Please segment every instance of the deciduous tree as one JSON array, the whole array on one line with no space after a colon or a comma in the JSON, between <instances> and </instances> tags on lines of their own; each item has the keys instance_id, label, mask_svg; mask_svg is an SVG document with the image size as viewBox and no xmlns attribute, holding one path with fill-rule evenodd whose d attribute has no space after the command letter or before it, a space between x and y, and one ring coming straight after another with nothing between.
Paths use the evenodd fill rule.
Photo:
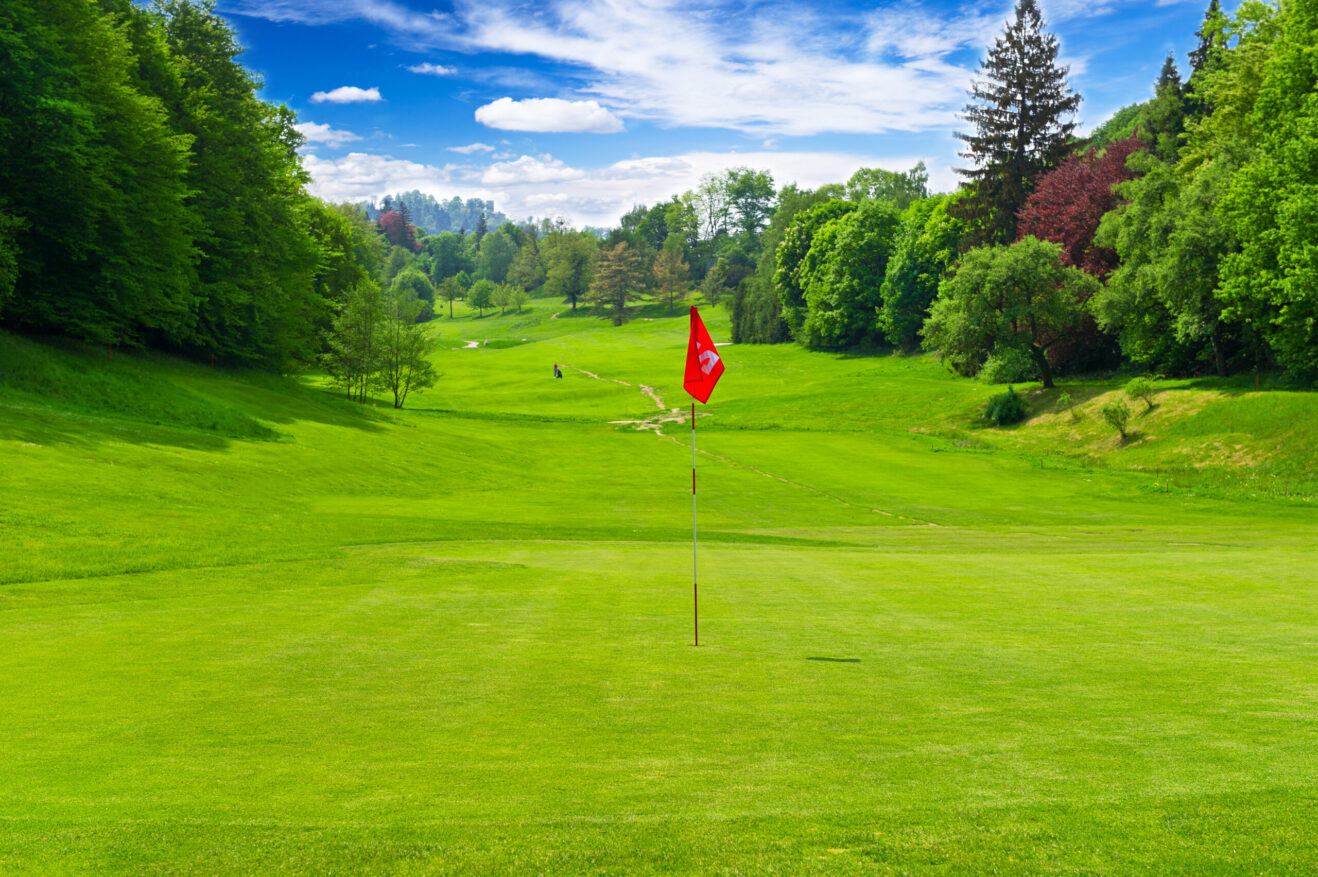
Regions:
<instances>
[{"instance_id":1,"label":"deciduous tree","mask_svg":"<svg viewBox=\"0 0 1318 877\"><path fill-rule=\"evenodd\" d=\"M857 203L864 200L887 200L900 211L905 210L914 202L928 197L928 173L924 162L920 161L909 172L896 172L878 168L859 168L845 184L846 199Z\"/></svg>"},{"instance_id":2,"label":"deciduous tree","mask_svg":"<svg viewBox=\"0 0 1318 877\"><path fill-rule=\"evenodd\" d=\"M773 281L782 309L782 317L794 338L801 339L801 332L806 316L805 287L802 268L817 233L832 220L856 209L856 204L836 199L832 199L812 206L799 212L784 233L782 241L776 248Z\"/></svg>"},{"instance_id":3,"label":"deciduous tree","mask_svg":"<svg viewBox=\"0 0 1318 877\"><path fill-rule=\"evenodd\" d=\"M801 267L800 275L805 287L806 316L798 339L809 348L834 349L878 342L882 337L878 330L876 313L882 302L880 291L900 225L900 213L888 200L865 201L858 208L832 220L819 230Z\"/></svg>"},{"instance_id":4,"label":"deciduous tree","mask_svg":"<svg viewBox=\"0 0 1318 877\"><path fill-rule=\"evenodd\" d=\"M973 375L996 347L1018 346L1026 350L1035 362L1044 387L1053 387L1053 370L1048 358L1048 349L1065 339L1080 326L1084 312L1079 302L1093 294L1099 283L1089 274L1061 263L1061 246L1029 237L1015 243L975 249L964 254L942 284L923 333L929 347L938 349L944 361L961 374Z\"/></svg>"},{"instance_id":5,"label":"deciduous tree","mask_svg":"<svg viewBox=\"0 0 1318 877\"><path fill-rule=\"evenodd\" d=\"M903 214L901 228L886 270L880 292L882 300L878 316L878 323L888 341L905 353L918 347L920 330L937 295L939 284L945 272L957 257L964 227L951 208L958 194L924 199L913 202Z\"/></svg>"},{"instance_id":6,"label":"deciduous tree","mask_svg":"<svg viewBox=\"0 0 1318 877\"><path fill-rule=\"evenodd\" d=\"M395 284L384 298L379 340L378 383L393 394L395 408L401 410L410 391L423 389L434 385L437 375L428 355L433 347L432 341L418 321L423 311L423 301L417 298L409 287Z\"/></svg>"},{"instance_id":7,"label":"deciduous tree","mask_svg":"<svg viewBox=\"0 0 1318 877\"><path fill-rule=\"evenodd\" d=\"M1133 176L1126 166L1129 156L1144 147L1137 137L1133 136L1109 145L1101 154L1092 153L1070 157L1057 168L1041 176L1019 215L1018 229L1021 237L1031 236L1061 244L1063 262L1101 278L1117 267L1116 253L1109 248L1094 244L1094 238L1103 216L1115 207L1120 199L1114 187Z\"/></svg>"}]
</instances>

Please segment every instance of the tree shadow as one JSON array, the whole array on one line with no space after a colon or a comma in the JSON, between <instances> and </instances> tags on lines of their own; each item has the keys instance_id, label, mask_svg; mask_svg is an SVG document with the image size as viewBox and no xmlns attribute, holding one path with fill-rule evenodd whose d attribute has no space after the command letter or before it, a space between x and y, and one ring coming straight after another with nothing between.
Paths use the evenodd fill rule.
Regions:
<instances>
[{"instance_id":1,"label":"tree shadow","mask_svg":"<svg viewBox=\"0 0 1318 877\"><path fill-rule=\"evenodd\" d=\"M233 442L277 442L289 439L278 427L309 421L371 431L382 430L387 418L312 384L314 376L296 378L255 371L227 370L156 352L115 353L111 359L102 350L65 339L33 339L15 335L8 356L0 365L0 438L26 443L90 447L109 442L155 445L210 451L224 450Z\"/></svg>"},{"instance_id":2,"label":"tree shadow","mask_svg":"<svg viewBox=\"0 0 1318 877\"><path fill-rule=\"evenodd\" d=\"M41 446L58 445L88 450L110 443L152 445L210 452L226 450L235 439L216 433L179 429L127 420L51 410L26 410L18 420L0 416L0 439Z\"/></svg>"},{"instance_id":3,"label":"tree shadow","mask_svg":"<svg viewBox=\"0 0 1318 877\"><path fill-rule=\"evenodd\" d=\"M856 658L843 658L835 657L813 656L807 656L805 660L819 662L842 663L860 663L862 659Z\"/></svg>"}]
</instances>

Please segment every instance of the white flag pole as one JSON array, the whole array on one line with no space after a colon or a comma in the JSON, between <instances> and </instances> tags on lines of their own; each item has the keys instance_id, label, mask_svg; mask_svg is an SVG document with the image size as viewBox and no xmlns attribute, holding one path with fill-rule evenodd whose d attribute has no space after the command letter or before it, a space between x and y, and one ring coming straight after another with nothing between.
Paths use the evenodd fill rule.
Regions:
<instances>
[{"instance_id":1,"label":"white flag pole","mask_svg":"<svg viewBox=\"0 0 1318 877\"><path fill-rule=\"evenodd\" d=\"M691 405L691 435L692 457L693 535L693 610L694 632L694 645L699 646L698 619L698 574L697 549L696 462L695 427L695 405L694 400Z\"/></svg>"}]
</instances>

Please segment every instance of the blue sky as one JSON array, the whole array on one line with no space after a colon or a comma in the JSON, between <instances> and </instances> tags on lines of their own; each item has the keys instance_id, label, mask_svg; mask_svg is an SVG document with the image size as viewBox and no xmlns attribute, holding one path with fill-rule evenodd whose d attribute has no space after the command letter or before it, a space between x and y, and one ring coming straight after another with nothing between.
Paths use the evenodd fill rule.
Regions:
<instances>
[{"instance_id":1,"label":"blue sky","mask_svg":"<svg viewBox=\"0 0 1318 877\"><path fill-rule=\"evenodd\" d=\"M701 175L739 164L769 169L779 184L842 181L861 165L903 170L924 159L936 189L952 189L956 183L958 114L980 60L1010 14L1011 2L960 3L907 0L880 3L690 2L683 0L561 0L432 4L413 0L219 0L247 52L242 60L265 80L264 97L296 109L309 142L304 157L316 194L331 200L360 200L415 187L435 195L488 198L510 216L562 216L577 224L611 225L635 203L651 204L696 185ZM1148 97L1167 51L1175 51L1183 74L1207 0L1040 0L1050 30L1058 34L1073 87L1085 97L1078 118L1086 131L1121 106Z\"/></svg>"}]
</instances>

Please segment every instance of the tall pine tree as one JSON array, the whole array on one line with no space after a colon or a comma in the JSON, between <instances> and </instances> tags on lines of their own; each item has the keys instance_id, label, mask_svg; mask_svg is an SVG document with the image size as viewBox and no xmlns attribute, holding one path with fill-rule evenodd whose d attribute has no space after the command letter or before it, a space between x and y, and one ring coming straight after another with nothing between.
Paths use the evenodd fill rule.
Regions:
<instances>
[{"instance_id":1,"label":"tall pine tree","mask_svg":"<svg viewBox=\"0 0 1318 877\"><path fill-rule=\"evenodd\" d=\"M964 117L976 129L970 134L956 134L967 146L961 156L973 161L973 167L959 170L971 192L957 204L959 213L968 223L967 245L1006 243L1016 238L1017 213L1032 190L1034 180L1044 171L1057 165L1066 155L1075 121L1063 121L1079 107L1080 96L1071 91L1067 79L1068 68L1057 65L1058 41L1054 35L1046 33L1036 0L1018 0L1014 18L995 42L981 66L983 78L971 84L972 103L966 106Z\"/></svg>"},{"instance_id":2,"label":"tall pine tree","mask_svg":"<svg viewBox=\"0 0 1318 877\"><path fill-rule=\"evenodd\" d=\"M1225 22L1219 0L1212 0L1205 12L1203 23L1195 35L1198 41L1196 48L1189 53L1191 69L1189 80L1189 94L1187 102L1187 112L1193 116L1200 117L1207 114L1211 109L1206 101L1197 93L1202 83L1202 76L1217 62L1225 48L1225 37L1222 26Z\"/></svg>"},{"instance_id":3,"label":"tall pine tree","mask_svg":"<svg viewBox=\"0 0 1318 877\"><path fill-rule=\"evenodd\" d=\"M1186 111L1186 96L1175 61L1174 53L1168 53L1155 88L1155 97L1148 104L1142 114L1140 135L1158 157L1173 163L1177 157L1181 136L1184 130Z\"/></svg>"}]
</instances>

